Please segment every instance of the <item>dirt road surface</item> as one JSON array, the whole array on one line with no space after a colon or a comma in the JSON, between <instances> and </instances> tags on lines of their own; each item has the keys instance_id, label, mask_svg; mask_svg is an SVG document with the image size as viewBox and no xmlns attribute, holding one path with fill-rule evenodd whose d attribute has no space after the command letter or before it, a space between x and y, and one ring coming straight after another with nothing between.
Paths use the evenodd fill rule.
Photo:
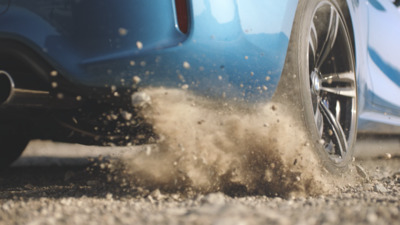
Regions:
<instances>
[{"instance_id":1,"label":"dirt road surface","mask_svg":"<svg viewBox=\"0 0 400 225\"><path fill-rule=\"evenodd\" d=\"M94 147L90 148L74 145L55 144L50 142L36 142L28 148L23 157L10 168L0 173L0 224L27 224L31 225L54 224L170 224L215 224L219 225L244 224L400 224L400 158L386 154L379 154L369 158L357 158L348 175L352 177L348 184L344 183L342 178L337 178L343 182L332 190L322 194L311 196L294 196L238 195L234 196L221 192L204 193L194 192L166 192L155 187L151 190L145 188L124 186L120 182L110 181L110 174L101 168L108 167L103 157L98 157L99 153L105 156L117 157L127 151L140 151L140 148L131 148L107 149Z\"/></svg>"}]
</instances>

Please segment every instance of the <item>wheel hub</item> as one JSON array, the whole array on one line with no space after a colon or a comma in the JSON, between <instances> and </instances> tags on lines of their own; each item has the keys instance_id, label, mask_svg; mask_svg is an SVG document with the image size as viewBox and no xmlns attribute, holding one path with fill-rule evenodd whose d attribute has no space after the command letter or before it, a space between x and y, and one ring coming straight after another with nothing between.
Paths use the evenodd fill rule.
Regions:
<instances>
[{"instance_id":1,"label":"wheel hub","mask_svg":"<svg viewBox=\"0 0 400 225\"><path fill-rule=\"evenodd\" d=\"M319 77L318 72L314 70L311 74L312 92L316 95L318 96L319 94L322 83L320 78Z\"/></svg>"}]
</instances>

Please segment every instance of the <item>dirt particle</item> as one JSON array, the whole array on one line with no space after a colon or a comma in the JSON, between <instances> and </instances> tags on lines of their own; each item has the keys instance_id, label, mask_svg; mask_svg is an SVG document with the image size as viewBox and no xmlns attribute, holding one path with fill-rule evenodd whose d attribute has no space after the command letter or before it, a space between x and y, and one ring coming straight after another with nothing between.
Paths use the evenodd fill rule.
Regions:
<instances>
[{"instance_id":1,"label":"dirt particle","mask_svg":"<svg viewBox=\"0 0 400 225\"><path fill-rule=\"evenodd\" d=\"M56 95L58 99L61 99L59 100L64 99L64 94L62 93L57 93L57 95Z\"/></svg>"},{"instance_id":2,"label":"dirt particle","mask_svg":"<svg viewBox=\"0 0 400 225\"><path fill-rule=\"evenodd\" d=\"M369 177L367 173L363 167L359 165L356 165L356 170L359 176L360 176L366 180L369 180Z\"/></svg>"},{"instance_id":3,"label":"dirt particle","mask_svg":"<svg viewBox=\"0 0 400 225\"><path fill-rule=\"evenodd\" d=\"M50 74L52 77L56 77L58 75L58 71L54 70L50 72Z\"/></svg>"},{"instance_id":4,"label":"dirt particle","mask_svg":"<svg viewBox=\"0 0 400 225\"><path fill-rule=\"evenodd\" d=\"M126 36L128 34L128 30L124 28L119 28L118 31L119 35L122 36Z\"/></svg>"},{"instance_id":5,"label":"dirt particle","mask_svg":"<svg viewBox=\"0 0 400 225\"><path fill-rule=\"evenodd\" d=\"M151 97L145 93L143 92L135 92L131 97L132 105L136 107L143 107L151 104Z\"/></svg>"},{"instance_id":6,"label":"dirt particle","mask_svg":"<svg viewBox=\"0 0 400 225\"><path fill-rule=\"evenodd\" d=\"M190 66L189 62L185 61L184 63L183 61L183 68L188 69L190 69L191 66Z\"/></svg>"},{"instance_id":7,"label":"dirt particle","mask_svg":"<svg viewBox=\"0 0 400 225\"><path fill-rule=\"evenodd\" d=\"M141 82L141 81L140 77L136 76L135 75L132 79L135 85L136 84L137 84Z\"/></svg>"},{"instance_id":8,"label":"dirt particle","mask_svg":"<svg viewBox=\"0 0 400 225\"><path fill-rule=\"evenodd\" d=\"M376 184L374 187L374 190L377 192L381 193L385 193L389 191L382 185L384 184L378 183L380 184Z\"/></svg>"},{"instance_id":9,"label":"dirt particle","mask_svg":"<svg viewBox=\"0 0 400 225\"><path fill-rule=\"evenodd\" d=\"M111 200L113 198L113 194L111 193L107 193L106 195L106 199L109 200Z\"/></svg>"},{"instance_id":10,"label":"dirt particle","mask_svg":"<svg viewBox=\"0 0 400 225\"><path fill-rule=\"evenodd\" d=\"M143 43L141 41L137 41L136 44L136 45L139 50L143 49Z\"/></svg>"},{"instance_id":11,"label":"dirt particle","mask_svg":"<svg viewBox=\"0 0 400 225\"><path fill-rule=\"evenodd\" d=\"M122 111L121 114L122 118L128 121L129 121L133 118L133 114L126 111Z\"/></svg>"}]
</instances>

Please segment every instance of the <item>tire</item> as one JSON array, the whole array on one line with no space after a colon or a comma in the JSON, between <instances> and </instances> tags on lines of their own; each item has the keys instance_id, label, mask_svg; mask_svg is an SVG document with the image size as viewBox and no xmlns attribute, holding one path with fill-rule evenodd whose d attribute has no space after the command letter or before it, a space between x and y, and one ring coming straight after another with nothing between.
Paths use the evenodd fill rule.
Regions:
<instances>
[{"instance_id":1,"label":"tire","mask_svg":"<svg viewBox=\"0 0 400 225\"><path fill-rule=\"evenodd\" d=\"M353 45L347 22L337 0L300 0L296 13L290 40L289 47L281 80L278 86L277 97L278 101L285 101L294 106L295 111L307 129L312 145L321 162L326 169L333 173L343 173L352 161L357 130L357 86Z\"/></svg>"},{"instance_id":2,"label":"tire","mask_svg":"<svg viewBox=\"0 0 400 225\"><path fill-rule=\"evenodd\" d=\"M4 169L13 163L22 153L26 147L29 141L28 135L24 131L23 126L16 123L12 124L11 122L0 121L1 126L0 129L0 169Z\"/></svg>"}]
</instances>

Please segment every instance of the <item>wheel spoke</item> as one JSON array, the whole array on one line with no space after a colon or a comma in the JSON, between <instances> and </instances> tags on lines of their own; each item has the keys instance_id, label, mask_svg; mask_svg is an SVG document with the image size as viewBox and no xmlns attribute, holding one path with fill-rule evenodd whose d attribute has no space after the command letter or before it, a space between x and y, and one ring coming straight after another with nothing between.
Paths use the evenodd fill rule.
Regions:
<instances>
[{"instance_id":1,"label":"wheel spoke","mask_svg":"<svg viewBox=\"0 0 400 225\"><path fill-rule=\"evenodd\" d=\"M323 91L333 94L334 94L347 97L352 97L352 98L356 97L356 91L354 87L320 87L320 90Z\"/></svg>"},{"instance_id":2,"label":"wheel spoke","mask_svg":"<svg viewBox=\"0 0 400 225\"><path fill-rule=\"evenodd\" d=\"M316 28L314 23L312 20L310 32L309 42L313 55L314 60L315 60L317 52L318 44L318 38Z\"/></svg>"},{"instance_id":3,"label":"wheel spoke","mask_svg":"<svg viewBox=\"0 0 400 225\"><path fill-rule=\"evenodd\" d=\"M324 126L323 120L323 116L319 108L320 107L316 107L316 110L314 114L314 118L317 128L318 133L320 138L322 138L323 130L323 124ZM320 104L319 102L318 104Z\"/></svg>"},{"instance_id":4,"label":"wheel spoke","mask_svg":"<svg viewBox=\"0 0 400 225\"><path fill-rule=\"evenodd\" d=\"M328 28L326 38L322 46L321 52L320 53L317 58L316 68L319 69L325 61L332 49L336 41L336 39L339 27L339 23L340 19L339 14L336 9L332 6L331 5L330 11L330 15Z\"/></svg>"},{"instance_id":5,"label":"wheel spoke","mask_svg":"<svg viewBox=\"0 0 400 225\"><path fill-rule=\"evenodd\" d=\"M335 110L336 114L336 121L340 121L341 110L341 106L339 101L337 99L336 104Z\"/></svg>"},{"instance_id":6,"label":"wheel spoke","mask_svg":"<svg viewBox=\"0 0 400 225\"><path fill-rule=\"evenodd\" d=\"M337 140L338 145L340 153L340 157L341 155L342 157L346 154L348 146L347 143L347 139L342 127L336 117L322 101L319 105L319 107L322 113L328 122L328 123L332 130Z\"/></svg>"},{"instance_id":7,"label":"wheel spoke","mask_svg":"<svg viewBox=\"0 0 400 225\"><path fill-rule=\"evenodd\" d=\"M343 73L325 74L323 75L322 82L325 83L329 83L327 84L334 82L343 82L348 83L352 85L355 83L355 77L354 72L343 72Z\"/></svg>"}]
</instances>

